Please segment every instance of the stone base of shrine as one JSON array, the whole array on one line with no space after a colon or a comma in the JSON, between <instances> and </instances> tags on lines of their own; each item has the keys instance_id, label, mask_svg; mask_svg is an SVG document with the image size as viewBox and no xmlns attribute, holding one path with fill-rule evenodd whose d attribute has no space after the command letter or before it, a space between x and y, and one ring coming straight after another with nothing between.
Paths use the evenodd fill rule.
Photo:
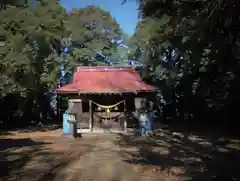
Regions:
<instances>
[{"instance_id":1,"label":"stone base of shrine","mask_svg":"<svg viewBox=\"0 0 240 181\"><path fill-rule=\"evenodd\" d=\"M112 129L108 130L99 128L96 128L91 130L89 129L77 129L77 134L92 133L132 133L136 132L136 129L129 128L128 127L126 131L117 129Z\"/></svg>"}]
</instances>

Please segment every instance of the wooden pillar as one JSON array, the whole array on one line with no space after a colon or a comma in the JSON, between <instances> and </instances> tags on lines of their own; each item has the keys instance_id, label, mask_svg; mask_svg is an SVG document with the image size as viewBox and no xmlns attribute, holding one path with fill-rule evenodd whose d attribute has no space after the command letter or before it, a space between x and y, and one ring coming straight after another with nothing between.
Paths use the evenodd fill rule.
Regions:
<instances>
[{"instance_id":1,"label":"wooden pillar","mask_svg":"<svg viewBox=\"0 0 240 181\"><path fill-rule=\"evenodd\" d=\"M93 113L92 102L93 101L89 100L89 128L91 132L93 129Z\"/></svg>"},{"instance_id":2,"label":"wooden pillar","mask_svg":"<svg viewBox=\"0 0 240 181\"><path fill-rule=\"evenodd\" d=\"M60 110L60 97L57 93L56 100L56 112L57 110L56 114L57 112L57 118L59 124L61 122L62 125L63 123Z\"/></svg>"},{"instance_id":3,"label":"wooden pillar","mask_svg":"<svg viewBox=\"0 0 240 181\"><path fill-rule=\"evenodd\" d=\"M126 102L126 98L124 101L124 131L126 134L127 130L127 113Z\"/></svg>"}]
</instances>

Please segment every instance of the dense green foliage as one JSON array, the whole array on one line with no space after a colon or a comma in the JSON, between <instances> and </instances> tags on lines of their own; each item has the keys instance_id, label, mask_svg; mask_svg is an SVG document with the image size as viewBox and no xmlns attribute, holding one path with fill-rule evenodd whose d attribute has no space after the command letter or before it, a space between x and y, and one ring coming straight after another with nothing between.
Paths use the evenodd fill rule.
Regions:
<instances>
[{"instance_id":1,"label":"dense green foliage","mask_svg":"<svg viewBox=\"0 0 240 181\"><path fill-rule=\"evenodd\" d=\"M119 26L109 13L98 7L92 6L79 9L74 9L71 13L67 13L63 7L55 0L40 0L35 4L23 4L19 5L15 1L4 5L0 11L0 84L0 104L1 112L0 120L10 124L14 123L25 124L19 120L21 118L27 122L30 120L34 122L43 121L47 119L52 119L52 112L47 99L47 93L51 90L57 87L60 74L60 63L64 58L66 65L66 69L72 71L76 64L89 65L96 65L107 64L103 59L96 60L95 55L95 51L103 51L104 55L109 57L118 54L116 46L111 44L109 40L113 38L120 38L123 34ZM62 50L65 45L69 46L70 52L63 57ZM111 31L109 34L102 31L107 30Z\"/></svg>"},{"instance_id":2,"label":"dense green foliage","mask_svg":"<svg viewBox=\"0 0 240 181\"><path fill-rule=\"evenodd\" d=\"M217 113L215 120L220 122L219 118L223 118L224 122L236 119L229 119L237 115L237 107L239 107L239 80L240 76L239 57L239 23L240 21L239 2L231 0L210 1L192 0L183 1L179 0L175 1L149 0L138 0L139 6L139 13L142 19L137 27L135 36L133 38L134 42L146 42L143 46L140 44L143 49L144 59L148 67L152 69L146 73L151 77L151 81L165 92L167 92L169 101L168 108L171 107L168 116L172 116L184 119L191 117L199 118L208 115L207 117L210 118L208 113ZM167 63L162 61L163 53L166 48L171 52L175 47L182 53L174 62L171 54L167 54ZM210 119L200 119L204 121Z\"/></svg>"},{"instance_id":3,"label":"dense green foliage","mask_svg":"<svg viewBox=\"0 0 240 181\"><path fill-rule=\"evenodd\" d=\"M105 11L99 7L92 6L88 6L88 8L73 9L73 10L69 15L66 21L66 28L70 35L69 39L70 38L73 42L72 56L74 60L77 60L77 63L85 65L93 65L106 64L106 62L99 62L95 57L95 52L102 50L105 56L111 56L111 54L115 52L115 46L110 43L110 40L115 38L120 40L121 36L121 31L119 26L109 13Z\"/></svg>"}]
</instances>

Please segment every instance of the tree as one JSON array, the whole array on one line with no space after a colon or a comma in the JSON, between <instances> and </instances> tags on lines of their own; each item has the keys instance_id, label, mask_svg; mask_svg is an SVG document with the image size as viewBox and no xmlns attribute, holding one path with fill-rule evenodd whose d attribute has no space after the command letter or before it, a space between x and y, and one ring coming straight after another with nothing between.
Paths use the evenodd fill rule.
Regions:
<instances>
[{"instance_id":1,"label":"tree","mask_svg":"<svg viewBox=\"0 0 240 181\"><path fill-rule=\"evenodd\" d=\"M28 3L27 0L2 0L0 3L0 9L5 9L7 5L17 6L20 7L26 5Z\"/></svg>"},{"instance_id":2,"label":"tree","mask_svg":"<svg viewBox=\"0 0 240 181\"><path fill-rule=\"evenodd\" d=\"M95 6L88 6L84 8L75 9L70 13L68 18L66 27L68 32L69 32L71 41L72 41L71 52L72 59L77 61L76 63L84 65L91 65L108 64L102 60L96 59L96 52L102 51L103 55L107 57L111 56L112 52L115 52L116 46L110 42L113 40L117 40L121 38L122 33L118 24L115 19L113 19L109 12L107 12L99 7Z\"/></svg>"},{"instance_id":3,"label":"tree","mask_svg":"<svg viewBox=\"0 0 240 181\"><path fill-rule=\"evenodd\" d=\"M14 104L16 106L15 114L29 115L31 113L36 116L35 120L41 120L46 112L46 93L56 86L59 74L59 57L56 51L56 42L59 42L65 36L64 21L67 15L64 9L60 5L53 1L46 6L42 5L40 1L34 8L26 7L16 7L14 6L8 7L0 12L0 16L5 18L0 18L0 35L4 44L0 48L0 60L1 74L0 78L1 84L0 91L4 107L7 107L5 99L12 97L16 100ZM29 117L30 120L33 117ZM8 104L13 104L12 102Z\"/></svg>"},{"instance_id":4,"label":"tree","mask_svg":"<svg viewBox=\"0 0 240 181\"><path fill-rule=\"evenodd\" d=\"M132 55L133 59L137 59L142 63L146 63L147 59L148 59L146 55L149 53L148 51L153 44L164 44L166 40L164 32L165 25L169 22L169 18L164 16L160 20L155 18L146 18L141 20L137 25L134 35L131 37L130 42L130 47L132 51Z\"/></svg>"},{"instance_id":5,"label":"tree","mask_svg":"<svg viewBox=\"0 0 240 181\"><path fill-rule=\"evenodd\" d=\"M201 0L177 1L139 0L139 4L140 16L144 19L152 18L160 23L164 16L169 18L168 23L163 26L165 32L155 36L151 36L148 48L147 46L149 59L152 65L155 61L154 57L158 51L160 55L163 42L169 42L170 47L177 48L183 56L182 64L180 70L175 76L174 85L171 85L174 93L173 102L179 102L174 107L180 109L181 115L185 116L185 114L199 116L204 111L216 110L223 112L234 112L232 107L239 105L239 95L238 97L239 88L238 84L240 76L238 59L239 55L239 10L239 3L236 1L199 1ZM170 72L167 69L167 80ZM159 74L160 77L165 74Z\"/></svg>"}]
</instances>

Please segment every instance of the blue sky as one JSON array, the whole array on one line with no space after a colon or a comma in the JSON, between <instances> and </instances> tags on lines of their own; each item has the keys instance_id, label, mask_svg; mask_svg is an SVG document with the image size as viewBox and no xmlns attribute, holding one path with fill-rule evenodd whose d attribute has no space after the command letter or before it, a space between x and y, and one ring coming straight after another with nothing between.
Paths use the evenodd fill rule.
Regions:
<instances>
[{"instance_id":1,"label":"blue sky","mask_svg":"<svg viewBox=\"0 0 240 181\"><path fill-rule=\"evenodd\" d=\"M124 32L129 33L127 34L131 35L134 33L136 25L138 21L138 16L137 5L135 0L129 0L123 5L121 5L122 0L60 0L61 4L69 11L73 8L79 8L84 7L88 5L96 5L110 12L120 25Z\"/></svg>"}]
</instances>

